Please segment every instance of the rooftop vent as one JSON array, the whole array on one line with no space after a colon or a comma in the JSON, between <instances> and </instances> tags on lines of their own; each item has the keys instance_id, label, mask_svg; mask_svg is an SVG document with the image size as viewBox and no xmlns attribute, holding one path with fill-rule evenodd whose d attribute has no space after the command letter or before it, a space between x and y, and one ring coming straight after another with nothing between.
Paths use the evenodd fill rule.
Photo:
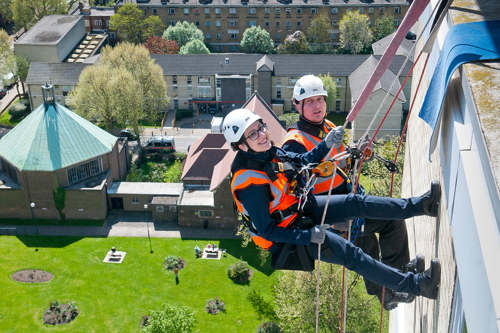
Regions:
<instances>
[{"instance_id":1,"label":"rooftop vent","mask_svg":"<svg viewBox=\"0 0 500 333\"><path fill-rule=\"evenodd\" d=\"M54 90L52 85L48 83L47 83L41 87L42 89L42 93L44 104L47 108L47 106L55 103L55 99Z\"/></svg>"}]
</instances>

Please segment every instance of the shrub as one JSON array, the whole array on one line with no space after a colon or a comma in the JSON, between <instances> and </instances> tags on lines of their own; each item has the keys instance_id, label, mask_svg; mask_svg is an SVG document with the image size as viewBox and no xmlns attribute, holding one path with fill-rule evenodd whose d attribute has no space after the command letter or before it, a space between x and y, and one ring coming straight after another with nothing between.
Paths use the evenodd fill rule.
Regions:
<instances>
[{"instance_id":1,"label":"shrub","mask_svg":"<svg viewBox=\"0 0 500 333\"><path fill-rule=\"evenodd\" d=\"M250 272L251 270L247 262L240 260L228 268L227 273L229 278L236 281L245 281L249 279L250 277Z\"/></svg>"},{"instance_id":2,"label":"shrub","mask_svg":"<svg viewBox=\"0 0 500 333\"><path fill-rule=\"evenodd\" d=\"M222 301L217 298L219 297L214 297L216 298L207 301L205 305L205 309L207 313L212 314L216 314L220 312L225 312L225 303Z\"/></svg>"},{"instance_id":3,"label":"shrub","mask_svg":"<svg viewBox=\"0 0 500 333\"><path fill-rule=\"evenodd\" d=\"M270 322L267 321L262 323L258 326L256 333L280 333L282 332L278 324L274 322Z\"/></svg>"},{"instance_id":4,"label":"shrub","mask_svg":"<svg viewBox=\"0 0 500 333\"><path fill-rule=\"evenodd\" d=\"M16 103L9 108L9 114L14 118L18 118L22 116L26 113L27 109L27 107L23 102L19 101L20 102Z\"/></svg>"},{"instance_id":5,"label":"shrub","mask_svg":"<svg viewBox=\"0 0 500 333\"><path fill-rule=\"evenodd\" d=\"M164 265L167 270L173 270L176 268L180 270L181 269L185 267L185 261L181 258L176 256L170 255L165 258Z\"/></svg>"},{"instance_id":6,"label":"shrub","mask_svg":"<svg viewBox=\"0 0 500 333\"><path fill-rule=\"evenodd\" d=\"M196 323L195 312L184 306L181 307L172 305L163 304L162 308L152 311L150 317L143 317L143 325L142 332L155 333L163 332L188 333L192 332L195 324Z\"/></svg>"}]
</instances>

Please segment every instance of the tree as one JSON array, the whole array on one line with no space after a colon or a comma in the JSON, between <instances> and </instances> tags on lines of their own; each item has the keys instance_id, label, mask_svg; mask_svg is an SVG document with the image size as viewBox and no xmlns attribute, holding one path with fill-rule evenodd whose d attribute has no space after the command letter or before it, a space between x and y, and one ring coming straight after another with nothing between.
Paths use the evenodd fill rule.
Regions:
<instances>
[{"instance_id":1,"label":"tree","mask_svg":"<svg viewBox=\"0 0 500 333\"><path fill-rule=\"evenodd\" d=\"M275 52L274 43L271 38L268 32L258 26L253 26L245 30L243 37L240 44L246 53L255 53L270 54Z\"/></svg>"},{"instance_id":2,"label":"tree","mask_svg":"<svg viewBox=\"0 0 500 333\"><path fill-rule=\"evenodd\" d=\"M13 21L15 22L15 29L19 30L23 27L26 31L42 18L47 15L60 14L67 14L70 8L74 5L77 0L72 0L68 1L64 0L12 0L10 7L12 14Z\"/></svg>"},{"instance_id":3,"label":"tree","mask_svg":"<svg viewBox=\"0 0 500 333\"><path fill-rule=\"evenodd\" d=\"M317 274L312 276L312 282L307 281L311 273L299 271L284 271L275 287L275 310L279 319L278 324L284 332L294 333L313 332L315 327ZM320 301L319 332L339 332L339 317L342 293L341 286L342 267L321 262ZM347 320L349 332L372 332L377 331L379 326L378 313L371 310L372 305L379 307L378 301L372 302L375 297L366 295L360 276L350 271L347 297Z\"/></svg>"},{"instance_id":4,"label":"tree","mask_svg":"<svg viewBox=\"0 0 500 333\"><path fill-rule=\"evenodd\" d=\"M171 26L166 29L163 35L164 38L168 40L173 40L177 42L180 48L181 48L189 42L193 40L198 40L202 42L204 41L204 36L203 32L199 29L192 23L187 22L177 22L175 26Z\"/></svg>"},{"instance_id":5,"label":"tree","mask_svg":"<svg viewBox=\"0 0 500 333\"><path fill-rule=\"evenodd\" d=\"M152 311L147 321L147 326L143 326L142 332L147 333L162 333L166 332L173 333L189 333L193 331L194 326L197 321L195 317L195 312L184 306L177 306L168 304L164 304L161 308Z\"/></svg>"},{"instance_id":6,"label":"tree","mask_svg":"<svg viewBox=\"0 0 500 333\"><path fill-rule=\"evenodd\" d=\"M25 94L25 90L24 83L26 80L29 70L30 65L29 61L24 57L16 54L15 59L16 67L18 79L21 83L22 90L22 94ZM16 85L16 87L18 95L20 95L19 86L20 85Z\"/></svg>"},{"instance_id":7,"label":"tree","mask_svg":"<svg viewBox=\"0 0 500 333\"><path fill-rule=\"evenodd\" d=\"M136 4L127 3L120 7L115 15L111 16L110 21L110 29L113 29L117 31L121 40L136 44L144 43L148 36L156 35L160 35L164 28L164 25L159 17L154 15L150 16L143 20L144 12L140 10Z\"/></svg>"},{"instance_id":8,"label":"tree","mask_svg":"<svg viewBox=\"0 0 500 333\"><path fill-rule=\"evenodd\" d=\"M285 113L281 115L278 117L280 121L285 121L286 126L284 127L287 128L288 128L299 119L299 113L297 112L291 113Z\"/></svg>"},{"instance_id":9,"label":"tree","mask_svg":"<svg viewBox=\"0 0 500 333\"><path fill-rule=\"evenodd\" d=\"M334 47L330 43L330 33L331 25L329 17L326 13L322 13L312 20L306 34L310 53L317 54L321 54L334 53Z\"/></svg>"},{"instance_id":10,"label":"tree","mask_svg":"<svg viewBox=\"0 0 500 333\"><path fill-rule=\"evenodd\" d=\"M5 18L7 20L11 20L12 18L12 12L10 7L12 0L0 0L0 16Z\"/></svg>"},{"instance_id":11,"label":"tree","mask_svg":"<svg viewBox=\"0 0 500 333\"><path fill-rule=\"evenodd\" d=\"M304 54L308 52L309 47L305 35L301 30L296 31L285 39L284 43L279 45L277 49L278 54Z\"/></svg>"},{"instance_id":12,"label":"tree","mask_svg":"<svg viewBox=\"0 0 500 333\"><path fill-rule=\"evenodd\" d=\"M325 75L318 75L318 76L322 81L327 92L328 92L328 96L326 98L327 106L327 110L331 111L335 105L336 95L337 92L336 85L333 79L330 75L329 73Z\"/></svg>"},{"instance_id":13,"label":"tree","mask_svg":"<svg viewBox=\"0 0 500 333\"><path fill-rule=\"evenodd\" d=\"M196 39L189 42L180 48L179 54L210 54L210 52L203 42L197 39Z\"/></svg>"},{"instance_id":14,"label":"tree","mask_svg":"<svg viewBox=\"0 0 500 333\"><path fill-rule=\"evenodd\" d=\"M179 54L179 47L176 41L167 40L160 36L149 36L145 43L143 44L149 52L151 54Z\"/></svg>"},{"instance_id":15,"label":"tree","mask_svg":"<svg viewBox=\"0 0 500 333\"><path fill-rule=\"evenodd\" d=\"M120 43L114 49L108 46L103 49L100 61L96 64L85 68L79 78L79 84L74 90L71 95L74 101L72 104L76 112L88 119L96 120L105 123L108 130L111 131L114 120L123 125L129 123L136 133L140 133L139 121L144 119L155 120L168 102L162 68L151 59L145 47L128 43Z\"/></svg>"},{"instance_id":16,"label":"tree","mask_svg":"<svg viewBox=\"0 0 500 333\"><path fill-rule=\"evenodd\" d=\"M357 11L347 11L339 22L340 47L352 54L358 54L366 48L370 46L370 44L373 40L372 32L369 26L369 18L367 15L361 14Z\"/></svg>"},{"instance_id":17,"label":"tree","mask_svg":"<svg viewBox=\"0 0 500 333\"><path fill-rule=\"evenodd\" d=\"M6 31L0 28L0 80L5 75L11 72L15 74L16 73L15 62L15 58L11 47L12 43L10 37Z\"/></svg>"},{"instance_id":18,"label":"tree","mask_svg":"<svg viewBox=\"0 0 500 333\"><path fill-rule=\"evenodd\" d=\"M383 16L376 19L374 24L372 28L373 34L373 40L374 42L382 39L387 36L391 34L395 31L394 26L394 16Z\"/></svg>"}]
</instances>

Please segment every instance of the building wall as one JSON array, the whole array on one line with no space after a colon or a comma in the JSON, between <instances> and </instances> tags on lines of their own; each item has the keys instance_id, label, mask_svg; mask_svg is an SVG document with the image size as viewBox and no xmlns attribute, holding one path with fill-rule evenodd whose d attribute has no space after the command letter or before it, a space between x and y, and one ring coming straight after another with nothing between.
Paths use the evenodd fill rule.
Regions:
<instances>
[{"instance_id":1,"label":"building wall","mask_svg":"<svg viewBox=\"0 0 500 333\"><path fill-rule=\"evenodd\" d=\"M29 200L26 199L26 192L24 188L18 188L16 189L0 187L0 201L2 204L0 211L0 218L5 219L28 219L32 218L31 213Z\"/></svg>"},{"instance_id":2,"label":"building wall","mask_svg":"<svg viewBox=\"0 0 500 333\"><path fill-rule=\"evenodd\" d=\"M43 62L54 63L61 62L57 47L53 45L26 44L15 44L15 54L25 57L30 62ZM80 40L79 38L75 43Z\"/></svg>"},{"instance_id":3,"label":"building wall","mask_svg":"<svg viewBox=\"0 0 500 333\"><path fill-rule=\"evenodd\" d=\"M107 215L108 207L107 208L106 186L94 189L67 189L66 194L65 207L63 211L67 220L105 220Z\"/></svg>"},{"instance_id":4,"label":"building wall","mask_svg":"<svg viewBox=\"0 0 500 333\"><path fill-rule=\"evenodd\" d=\"M164 6L158 3L138 3L138 7L144 10L146 16L157 15L167 25L174 25L181 20L193 23L204 32L206 42L211 44L215 52L239 52L239 44L245 30L253 25L259 26L268 32L276 44L283 43L285 38L292 33L298 30L306 31L312 20L322 13L327 14L331 22L331 44L338 44L339 40L337 23L348 10L359 10L370 17L371 22L384 15L393 15L398 22L402 20L409 7L409 2L396 0L392 2L380 1L373 3L358 2L354 3L332 1L328 6L320 2L314 3L307 3L300 1L293 3L265 2L255 2L243 3L238 1L226 3L220 2L214 2L203 4L193 0L176 3L166 1ZM118 6L124 5L121 1Z\"/></svg>"},{"instance_id":5,"label":"building wall","mask_svg":"<svg viewBox=\"0 0 500 333\"><path fill-rule=\"evenodd\" d=\"M85 29L84 20L82 16L78 21L62 38L56 45L57 51L57 61L44 61L47 62L63 62L70 54L73 50L84 37L86 33ZM40 62L45 62L43 61L37 61Z\"/></svg>"}]
</instances>

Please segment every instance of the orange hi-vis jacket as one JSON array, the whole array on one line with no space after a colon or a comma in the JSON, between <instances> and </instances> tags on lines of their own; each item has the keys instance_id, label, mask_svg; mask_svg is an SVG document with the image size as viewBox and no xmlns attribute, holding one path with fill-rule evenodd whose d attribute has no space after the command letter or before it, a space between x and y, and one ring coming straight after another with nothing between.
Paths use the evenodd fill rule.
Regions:
<instances>
[{"instance_id":1,"label":"orange hi-vis jacket","mask_svg":"<svg viewBox=\"0 0 500 333\"><path fill-rule=\"evenodd\" d=\"M269 204L269 209L271 216L276 215L280 215L280 220L276 221L278 227L286 228L292 224L299 216L297 209L289 209L295 207L299 199L289 192L290 188L289 182L284 173L277 173L273 182L265 172L249 169L241 169L234 172L231 184L231 189L238 211L246 216L249 215L242 203L239 200L236 194L237 190L242 190L253 185L268 185L271 195L272 200ZM256 234L255 228L249 228L251 237L256 244L267 251L274 243L265 239ZM272 162L280 162L275 157Z\"/></svg>"},{"instance_id":2,"label":"orange hi-vis jacket","mask_svg":"<svg viewBox=\"0 0 500 333\"><path fill-rule=\"evenodd\" d=\"M294 126L290 127L283 141L285 143L292 140L297 142L304 146L307 151L311 150L319 144L322 140L335 126L333 123L325 119L322 132L321 130L318 137L306 132L304 128ZM336 172L333 185L330 189L331 177L318 177L313 190L313 194L317 194L324 193L341 185L345 180ZM340 148L331 150L329 157L329 159L346 150L342 145Z\"/></svg>"}]
</instances>

